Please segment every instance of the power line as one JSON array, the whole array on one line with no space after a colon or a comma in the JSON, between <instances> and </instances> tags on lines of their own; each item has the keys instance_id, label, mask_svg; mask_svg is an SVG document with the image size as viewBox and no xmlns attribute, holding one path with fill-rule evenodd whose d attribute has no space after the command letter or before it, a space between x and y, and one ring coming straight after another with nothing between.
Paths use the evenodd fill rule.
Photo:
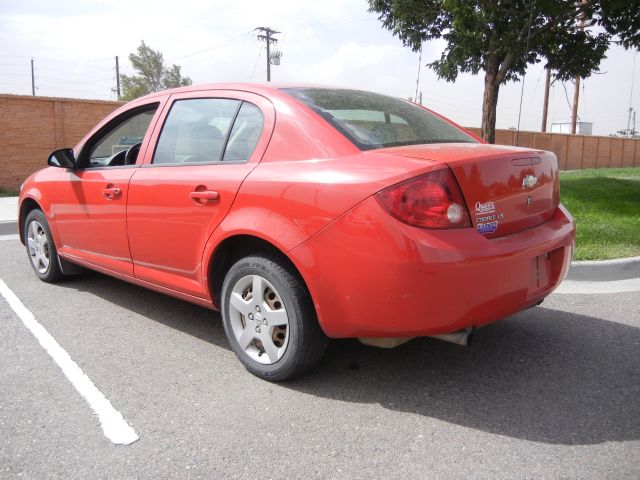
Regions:
<instances>
[{"instance_id":1,"label":"power line","mask_svg":"<svg viewBox=\"0 0 640 480\"><path fill-rule=\"evenodd\" d=\"M568 107L571 111L572 109L572 107L568 97L568 94L565 83L563 81L562 84L564 91L567 104Z\"/></svg>"},{"instance_id":2,"label":"power line","mask_svg":"<svg viewBox=\"0 0 640 480\"><path fill-rule=\"evenodd\" d=\"M226 45L205 50L197 53L199 54L216 50L221 50L217 52L216 51L215 56L220 56L225 54L234 50L242 45L246 44L254 40L250 38L246 38L238 42L234 42L233 44L228 44ZM182 67L192 65L203 61L211 58L211 55L204 58L195 59L189 62L182 64Z\"/></svg>"},{"instance_id":3,"label":"power line","mask_svg":"<svg viewBox=\"0 0 640 480\"><path fill-rule=\"evenodd\" d=\"M110 78L104 78L99 80L91 81L75 80L67 78L69 77L64 78L48 75L44 75L40 74L37 78L38 80L42 80L46 82L47 80L57 82L55 81L60 81L66 83L78 84L85 85L99 85L105 82L110 82L113 80Z\"/></svg>"},{"instance_id":4,"label":"power line","mask_svg":"<svg viewBox=\"0 0 640 480\"><path fill-rule=\"evenodd\" d=\"M353 13L344 15L329 17L324 17L310 23L305 22L296 24L285 25L286 30L290 30L301 29L318 25L328 24L333 25L340 23L351 23L359 21L367 20L372 18L370 14L357 13Z\"/></svg>"},{"instance_id":5,"label":"power line","mask_svg":"<svg viewBox=\"0 0 640 480\"><path fill-rule=\"evenodd\" d=\"M175 60L180 60L188 58L205 53L223 48L233 45L237 43L244 43L247 41L247 37L251 35L251 32L246 32L242 34L235 37L228 42L221 45L219 45L208 48L195 52L175 58Z\"/></svg>"},{"instance_id":6,"label":"power line","mask_svg":"<svg viewBox=\"0 0 640 480\"><path fill-rule=\"evenodd\" d=\"M520 129L523 97L524 95L524 90L526 75L526 68L522 80L520 99L519 106L517 127L514 144L518 146L518 140ZM529 43L531 35L531 26L533 15L534 6L532 3L531 7L529 20L528 25L528 29L526 45L526 51L525 55L528 55L529 49Z\"/></svg>"},{"instance_id":7,"label":"power line","mask_svg":"<svg viewBox=\"0 0 640 480\"><path fill-rule=\"evenodd\" d=\"M70 74L96 79L101 79L105 77L91 74L82 73L84 72L71 71L68 69L63 70L63 69L54 68L46 66L39 66L40 71L41 70L54 72L61 73Z\"/></svg>"},{"instance_id":8,"label":"power line","mask_svg":"<svg viewBox=\"0 0 640 480\"><path fill-rule=\"evenodd\" d=\"M259 61L261 57L262 52L262 48L261 47L258 51L258 56L255 63L251 76L248 78L252 78L255 77L256 71Z\"/></svg>"}]
</instances>

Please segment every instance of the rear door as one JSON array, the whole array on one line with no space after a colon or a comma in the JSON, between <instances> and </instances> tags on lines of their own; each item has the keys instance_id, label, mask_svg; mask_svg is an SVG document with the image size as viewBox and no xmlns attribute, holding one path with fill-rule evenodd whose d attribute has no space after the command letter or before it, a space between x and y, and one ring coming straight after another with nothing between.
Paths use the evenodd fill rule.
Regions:
<instances>
[{"instance_id":1,"label":"rear door","mask_svg":"<svg viewBox=\"0 0 640 480\"><path fill-rule=\"evenodd\" d=\"M151 140L153 147L147 150L144 164L132 179L129 188L127 220L130 249L136 278L196 296L207 298L208 294L203 291L202 275L206 268L202 264L202 257L208 239L230 209L241 183L262 158L272 131L275 117L272 104L262 97L244 92L204 91L172 95L170 103Z\"/></svg>"}]
</instances>

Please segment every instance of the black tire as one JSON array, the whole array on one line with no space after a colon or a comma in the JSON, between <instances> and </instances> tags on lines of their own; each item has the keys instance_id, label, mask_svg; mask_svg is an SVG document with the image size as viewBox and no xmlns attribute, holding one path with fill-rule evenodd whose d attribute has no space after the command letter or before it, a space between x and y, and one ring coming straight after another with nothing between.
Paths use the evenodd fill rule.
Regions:
<instances>
[{"instance_id":1,"label":"black tire","mask_svg":"<svg viewBox=\"0 0 640 480\"><path fill-rule=\"evenodd\" d=\"M23 227L23 235L29 262L35 273L43 282L54 283L60 281L65 276L61 270L56 248L48 223L45 216L41 210L35 209L28 214ZM44 265L44 259L48 259L48 264Z\"/></svg>"},{"instance_id":2,"label":"black tire","mask_svg":"<svg viewBox=\"0 0 640 480\"><path fill-rule=\"evenodd\" d=\"M316 365L324 353L328 340L319 326L312 300L299 275L276 255L263 255L246 257L236 262L230 269L225 277L222 288L221 312L226 336L234 352L248 371L260 378L270 381L280 381L292 378L303 373ZM231 305L231 297L235 287L237 293L243 282L248 282L247 278L256 278L256 275L266 281L260 299L255 302L268 302L274 292L275 306L281 309L270 311L263 305L264 320L267 327L263 327L258 314L253 318L250 314L244 315L235 307ZM265 322L272 312L277 315L283 308L287 319L286 332L286 342L278 350L280 356L273 363L262 343L263 339L273 339L277 347L278 338L273 338L277 334L282 334L282 330L275 332L276 328ZM263 337L253 339L245 349L240 346L239 342L245 330L253 334L253 328L259 333L261 325L264 329ZM247 304L252 311L258 306L250 299ZM250 298L254 297L252 288L248 286ZM246 319L251 317L251 323Z\"/></svg>"}]
</instances>

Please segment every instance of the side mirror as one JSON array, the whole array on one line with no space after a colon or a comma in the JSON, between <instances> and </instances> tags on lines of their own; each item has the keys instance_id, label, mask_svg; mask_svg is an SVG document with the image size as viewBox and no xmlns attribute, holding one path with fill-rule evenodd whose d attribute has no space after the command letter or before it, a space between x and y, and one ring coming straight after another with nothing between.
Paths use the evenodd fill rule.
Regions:
<instances>
[{"instance_id":1,"label":"side mirror","mask_svg":"<svg viewBox=\"0 0 640 480\"><path fill-rule=\"evenodd\" d=\"M64 168L74 169L76 166L76 161L73 150L69 148L54 151L50 155L47 162L49 166Z\"/></svg>"}]
</instances>

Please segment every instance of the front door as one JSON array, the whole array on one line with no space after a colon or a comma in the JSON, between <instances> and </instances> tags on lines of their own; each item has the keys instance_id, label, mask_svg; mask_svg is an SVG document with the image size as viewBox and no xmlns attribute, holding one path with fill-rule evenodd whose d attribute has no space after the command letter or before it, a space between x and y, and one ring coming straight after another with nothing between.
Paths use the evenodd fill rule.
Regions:
<instances>
[{"instance_id":1,"label":"front door","mask_svg":"<svg viewBox=\"0 0 640 480\"><path fill-rule=\"evenodd\" d=\"M204 291L202 274L207 270L202 264L202 258L208 239L230 209L242 182L259 161L268 141L273 124L272 105L261 97L239 92L196 92L171 96L172 105L165 115L162 131L154 133L155 150L148 149L144 164L130 182L127 219L130 247L136 278L203 298L208 298L208 293Z\"/></svg>"},{"instance_id":2,"label":"front door","mask_svg":"<svg viewBox=\"0 0 640 480\"><path fill-rule=\"evenodd\" d=\"M79 259L121 274L133 275L133 268L129 249L126 224L126 212L130 179L136 170L137 157L150 124L158 107L157 103L136 108L121 115L110 122L85 144L78 158L79 168L74 171L67 171L68 178L57 190L51 209L60 244L59 251L65 257Z\"/></svg>"}]
</instances>

